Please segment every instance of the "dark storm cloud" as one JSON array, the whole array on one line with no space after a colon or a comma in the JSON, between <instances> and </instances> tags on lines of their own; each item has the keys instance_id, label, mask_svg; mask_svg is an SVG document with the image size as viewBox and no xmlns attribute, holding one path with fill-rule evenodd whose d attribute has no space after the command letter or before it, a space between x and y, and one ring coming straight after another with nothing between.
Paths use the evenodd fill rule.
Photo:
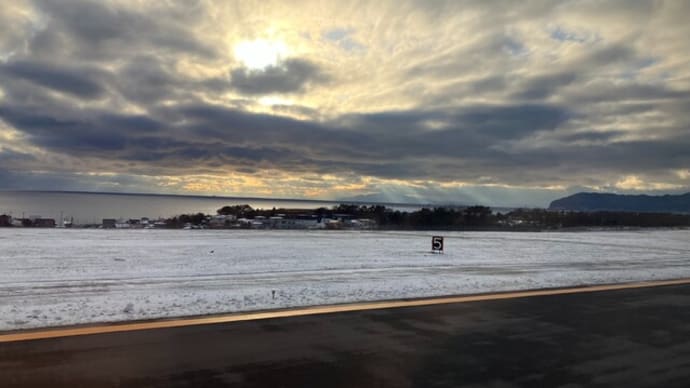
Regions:
<instances>
[{"instance_id":1,"label":"dark storm cloud","mask_svg":"<svg viewBox=\"0 0 690 388\"><path fill-rule=\"evenodd\" d=\"M341 161L365 159L375 163L389 158L397 161L402 156L413 156L428 157L432 155L455 158L467 154L475 154L482 151L477 147L489 145L498 140L517 138L536 131L552 130L569 117L567 112L557 107L532 105L516 106L477 106L454 112L407 111L345 116L330 122L312 122L261 114L251 114L237 110L199 105L177 109L164 115L188 122L188 127L201 138L212 138L225 142L265 144L277 144L294 149L304 150L308 155L317 155ZM424 121L440 120L448 123L448 127L441 130L424 130Z\"/></svg>"},{"instance_id":2,"label":"dark storm cloud","mask_svg":"<svg viewBox=\"0 0 690 388\"><path fill-rule=\"evenodd\" d=\"M136 11L108 2L81 0L66 0L60 1L36 0L33 5L48 18L48 28L37 34L34 40L39 44L48 44L48 49L59 43L62 48L76 53L84 58L96 60L119 56L119 51L129 51L147 46L174 52L183 52L210 58L215 56L215 51L191 34L186 25L193 23L195 14L194 7L184 7L188 13L181 13L166 9L163 3L147 12ZM60 36L65 36L66 41L59 41Z\"/></svg>"},{"instance_id":3,"label":"dark storm cloud","mask_svg":"<svg viewBox=\"0 0 690 388\"><path fill-rule=\"evenodd\" d=\"M401 178L440 177L455 176L454 172L434 171L438 160L455 167L472 164L505 165L502 157L513 158L504 152L490 149L493 144L520 138L541 131L553 131L568 118L568 112L556 106L525 105L519 106L475 106L452 112L428 111L409 111L345 116L334 121L312 122L203 104L197 104L168 108L159 108L150 113L154 117L118 115L95 111L85 112L56 109L55 115L35 115L31 109L16 107L0 107L0 117L27 135L31 142L47 149L77 156L85 156L116 160L144 161L161 166L171 167L193 163L197 166L205 164L248 167L259 164L266 167L308 172L354 172L359 174ZM423 123L430 120L442 121L448 124L444 129L426 130Z\"/></svg>"},{"instance_id":4,"label":"dark storm cloud","mask_svg":"<svg viewBox=\"0 0 690 388\"><path fill-rule=\"evenodd\" d=\"M155 57L149 56L136 56L123 64L116 72L105 70L92 66L38 62L23 60L10 61L0 65L0 82L10 101L18 102L35 103L40 100L46 105L40 111L49 110L59 105L46 91L50 90L60 92L87 102L117 96L143 106L154 105L162 100L189 98L191 94L208 92L219 93L231 89L230 82L222 78L191 79L175 72L173 66Z\"/></svg>"},{"instance_id":5,"label":"dark storm cloud","mask_svg":"<svg viewBox=\"0 0 690 388\"><path fill-rule=\"evenodd\" d=\"M5 106L0 105L0 118L23 132L33 144L52 150L79 156L79 153L102 152L121 150L128 144L136 141L137 136L157 131L162 126L147 116L125 115L114 114L107 112L90 112L84 115L74 111L64 110L60 113L53 114L37 113L34 107L27 107Z\"/></svg>"},{"instance_id":6,"label":"dark storm cloud","mask_svg":"<svg viewBox=\"0 0 690 388\"><path fill-rule=\"evenodd\" d=\"M120 68L116 77L112 80L111 88L130 101L146 106L153 105L162 100L173 100L189 98L190 94L208 92L219 93L230 90L230 83L227 79L217 78L211 78L195 80L178 73L175 69L174 63L168 63L158 58L150 56L137 56L133 58Z\"/></svg>"},{"instance_id":7,"label":"dark storm cloud","mask_svg":"<svg viewBox=\"0 0 690 388\"><path fill-rule=\"evenodd\" d=\"M562 150L566 160L580 156L583 160L577 164L581 165L615 170L619 169L632 168L642 171L647 169L652 171L656 169L660 170L678 168L678 166L690 166L690 133L668 138L668 139L620 142L611 144L580 148L576 147Z\"/></svg>"},{"instance_id":8,"label":"dark storm cloud","mask_svg":"<svg viewBox=\"0 0 690 388\"><path fill-rule=\"evenodd\" d=\"M72 68L61 67L54 64L23 61L17 61L0 65L0 79L7 77L12 77L21 79L53 90L66 93L83 98L97 98L103 94L104 90L98 81L99 77L103 77L103 72L96 69Z\"/></svg>"},{"instance_id":9,"label":"dark storm cloud","mask_svg":"<svg viewBox=\"0 0 690 388\"><path fill-rule=\"evenodd\" d=\"M231 72L231 86L245 94L254 95L277 93L296 93L304 91L310 85L326 82L327 78L317 66L307 61L295 59L291 59L277 65L267 67L264 69L254 69L240 68L236 69Z\"/></svg>"}]
</instances>

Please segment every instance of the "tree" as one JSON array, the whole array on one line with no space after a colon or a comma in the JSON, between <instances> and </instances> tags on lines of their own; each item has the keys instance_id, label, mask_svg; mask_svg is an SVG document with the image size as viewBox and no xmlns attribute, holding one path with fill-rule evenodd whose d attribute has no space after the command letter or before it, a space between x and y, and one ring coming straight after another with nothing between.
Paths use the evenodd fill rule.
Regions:
<instances>
[{"instance_id":1,"label":"tree","mask_svg":"<svg viewBox=\"0 0 690 388\"><path fill-rule=\"evenodd\" d=\"M247 217L252 215L256 212L251 206L247 204L242 204L244 205L239 205L225 206L217 210L217 214L222 215L233 215L237 217Z\"/></svg>"}]
</instances>

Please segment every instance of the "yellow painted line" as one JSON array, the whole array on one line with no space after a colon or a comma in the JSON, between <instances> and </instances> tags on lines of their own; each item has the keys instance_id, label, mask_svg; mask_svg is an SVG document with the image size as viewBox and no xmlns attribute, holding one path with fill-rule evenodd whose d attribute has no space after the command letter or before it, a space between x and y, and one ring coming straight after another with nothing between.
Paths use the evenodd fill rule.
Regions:
<instances>
[{"instance_id":1,"label":"yellow painted line","mask_svg":"<svg viewBox=\"0 0 690 388\"><path fill-rule=\"evenodd\" d=\"M258 312L236 313L203 317L194 317L164 320L156 320L125 323L114 323L94 325L13 332L6 334L0 334L0 343L100 334L180 327L280 318L370 310L423 306L521 298L540 296L573 294L606 291L690 284L690 279L683 279L637 282L564 288L518 291L509 292L403 300L371 302L318 306Z\"/></svg>"}]
</instances>

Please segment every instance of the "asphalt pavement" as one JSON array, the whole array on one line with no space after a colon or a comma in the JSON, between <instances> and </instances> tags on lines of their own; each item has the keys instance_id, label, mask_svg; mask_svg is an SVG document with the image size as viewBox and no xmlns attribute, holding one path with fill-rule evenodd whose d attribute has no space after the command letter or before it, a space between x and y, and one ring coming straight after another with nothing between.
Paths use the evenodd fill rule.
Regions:
<instances>
[{"instance_id":1,"label":"asphalt pavement","mask_svg":"<svg viewBox=\"0 0 690 388\"><path fill-rule=\"evenodd\" d=\"M690 387L690 285L680 285L510 299L337 313L137 331L0 343L0 387L480 387Z\"/></svg>"}]
</instances>

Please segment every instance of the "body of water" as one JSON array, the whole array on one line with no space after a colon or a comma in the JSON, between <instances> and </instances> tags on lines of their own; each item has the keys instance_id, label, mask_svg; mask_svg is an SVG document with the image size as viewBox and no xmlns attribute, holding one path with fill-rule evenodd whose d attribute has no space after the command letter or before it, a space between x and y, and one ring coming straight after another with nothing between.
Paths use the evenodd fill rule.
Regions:
<instances>
[{"instance_id":1,"label":"body of water","mask_svg":"<svg viewBox=\"0 0 690 388\"><path fill-rule=\"evenodd\" d=\"M228 205L248 204L254 208L269 209L273 208L310 209L335 206L341 202L280 199L270 199L250 198L161 195L63 192L7 191L0 191L0 214L9 214L15 217L28 217L37 216L59 220L61 216L67 219L73 217L76 224L100 223L103 218L135 218L148 217L153 219L173 216L181 214L202 212L208 214L214 214L219 208ZM419 209L420 205L396 205L388 207L410 211Z\"/></svg>"}]
</instances>

